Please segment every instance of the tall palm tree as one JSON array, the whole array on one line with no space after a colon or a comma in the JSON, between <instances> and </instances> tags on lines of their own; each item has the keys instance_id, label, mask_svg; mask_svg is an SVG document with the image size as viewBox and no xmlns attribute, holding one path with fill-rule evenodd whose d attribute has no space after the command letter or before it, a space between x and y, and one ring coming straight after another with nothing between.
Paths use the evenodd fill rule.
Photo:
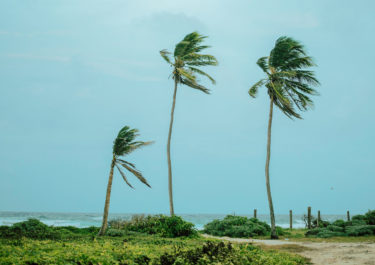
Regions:
<instances>
[{"instance_id":1,"label":"tall palm tree","mask_svg":"<svg viewBox=\"0 0 375 265\"><path fill-rule=\"evenodd\" d=\"M121 167L127 170L139 179L144 184L151 188L146 179L144 178L139 170L137 170L134 164L122 159L122 157L127 155L136 150L144 146L151 144L152 142L135 141L135 137L139 136L137 129L130 129L127 125L119 131L118 135L115 140L113 146L113 156L111 164L109 178L107 188L105 204L104 209L103 220L99 235L104 235L107 228L108 222L108 215L110 200L111 190L113 177L114 167L116 167L124 180L129 187L134 188L129 182L125 174L122 170Z\"/></svg>"},{"instance_id":2,"label":"tall palm tree","mask_svg":"<svg viewBox=\"0 0 375 265\"><path fill-rule=\"evenodd\" d=\"M265 86L270 99L270 106L268 128L267 153L265 171L267 192L270 211L271 227L271 238L278 238L276 232L274 211L271 193L269 173L271 138L271 131L273 112L273 105L275 105L288 117L292 119L295 118L302 119L298 111L305 111L312 107L313 103L309 96L318 94L313 87L319 85L319 81L315 77L314 71L305 70L315 65L312 58L307 55L303 45L297 41L289 37L284 36L277 39L275 46L267 57L261 57L256 63L264 72L267 76L254 84L249 90L249 95L255 98L260 87Z\"/></svg>"},{"instance_id":3,"label":"tall palm tree","mask_svg":"<svg viewBox=\"0 0 375 265\"><path fill-rule=\"evenodd\" d=\"M203 50L211 46L202 45L202 43L207 36L203 36L196 32L193 32L185 36L185 38L176 45L173 55L174 60L172 61L170 57L171 53L164 49L159 52L163 58L173 69L172 74L171 74L174 81L174 89L170 123L168 136L167 149L168 173L168 183L170 207L170 212L171 216L174 215L172 184L172 170L170 152L171 139L175 105L178 84L182 84L201 91L209 95L209 89L199 84L198 83L197 75L201 75L207 77L215 85L215 80L208 74L198 68L200 66L214 66L218 64L218 62L214 56L200 53Z\"/></svg>"}]
</instances>

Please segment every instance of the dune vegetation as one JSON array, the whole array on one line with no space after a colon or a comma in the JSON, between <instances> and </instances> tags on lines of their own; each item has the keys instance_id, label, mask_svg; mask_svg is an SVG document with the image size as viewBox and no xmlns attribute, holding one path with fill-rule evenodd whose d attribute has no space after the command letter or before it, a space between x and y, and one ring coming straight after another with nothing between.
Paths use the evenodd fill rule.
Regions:
<instances>
[{"instance_id":1,"label":"dune vegetation","mask_svg":"<svg viewBox=\"0 0 375 265\"><path fill-rule=\"evenodd\" d=\"M193 232L188 236L177 236L175 232L175 223L182 231L186 231L185 223L191 228L190 224L174 217L158 216L154 217L136 218L128 222L111 222L109 228L104 236L97 236L99 227L82 228L70 227L56 227L48 226L34 219L8 226L0 226L0 264L78 264L82 265L97 264L107 265L112 264L142 264L165 265L178 264L182 265L205 264L245 264L260 265L283 264L287 265L307 264L307 259L297 255L271 250L264 250L250 244L233 244L211 239L206 239ZM155 230L150 229L146 227L154 227Z\"/></svg>"}]
</instances>

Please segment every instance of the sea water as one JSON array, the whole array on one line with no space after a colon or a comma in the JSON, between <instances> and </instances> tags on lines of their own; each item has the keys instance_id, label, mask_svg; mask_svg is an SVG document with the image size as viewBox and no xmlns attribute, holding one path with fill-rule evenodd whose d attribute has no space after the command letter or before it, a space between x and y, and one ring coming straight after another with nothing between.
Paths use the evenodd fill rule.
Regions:
<instances>
[{"instance_id":1,"label":"sea water","mask_svg":"<svg viewBox=\"0 0 375 265\"><path fill-rule=\"evenodd\" d=\"M61 213L39 212L0 212L0 225L11 225L18 222L24 221L30 218L35 218L48 225L57 226L73 226L78 227L101 226L102 214L98 213ZM204 225L215 219L223 219L227 214L177 214L187 221L193 223L198 230L203 229ZM285 228L289 228L289 215L277 214L275 217L276 221L276 225ZM293 228L304 228L305 224L303 220L303 215L293 215ZM340 219L345 220L346 216L344 215L339 215L329 214L321 216L322 220L329 221L331 222ZM134 214L123 214L113 213L109 215L109 220L114 219L130 220ZM269 225L270 221L269 215L264 215L262 214L257 216L259 220L267 222ZM254 217L251 215L245 215L237 214L239 216Z\"/></svg>"}]
</instances>

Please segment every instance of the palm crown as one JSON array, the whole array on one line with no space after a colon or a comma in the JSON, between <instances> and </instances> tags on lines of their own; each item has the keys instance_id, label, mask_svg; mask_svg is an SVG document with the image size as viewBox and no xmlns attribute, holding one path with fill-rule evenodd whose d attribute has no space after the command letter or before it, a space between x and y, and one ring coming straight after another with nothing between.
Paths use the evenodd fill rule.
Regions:
<instances>
[{"instance_id":1,"label":"palm crown","mask_svg":"<svg viewBox=\"0 0 375 265\"><path fill-rule=\"evenodd\" d=\"M313 86L319 85L319 81L315 77L315 73L304 69L315 65L312 58L307 56L303 46L297 41L289 37L280 37L276 42L275 46L268 57L262 57L257 61L257 65L267 74L266 78L260 80L249 89L249 96L256 97L259 87L265 86L270 97L278 108L290 118L302 118L296 111L296 106L300 111L304 111L313 106L313 102L307 95L318 95Z\"/></svg>"},{"instance_id":2,"label":"palm crown","mask_svg":"<svg viewBox=\"0 0 375 265\"><path fill-rule=\"evenodd\" d=\"M125 160L120 158L121 157L129 154L135 150L147 145L154 143L152 142L135 141L136 137L139 136L137 129L131 129L127 126L124 126L119 132L114 142L113 149L113 162L119 171L125 182L132 188L134 187L128 181L126 176L122 170L121 167L125 168L127 170L137 177L140 181L149 187L151 187L146 180L142 175L140 171L136 169L135 165Z\"/></svg>"},{"instance_id":3,"label":"palm crown","mask_svg":"<svg viewBox=\"0 0 375 265\"><path fill-rule=\"evenodd\" d=\"M171 53L164 49L160 53L167 63L169 63L174 69L172 75L173 75L173 79L177 82L202 91L207 94L209 93L209 89L197 83L197 75L201 75L207 77L215 85L215 81L210 75L199 69L196 67L202 66L217 65L218 63L217 59L214 56L206 54L200 54L201 51L205 49L211 47L206 45L201 45L201 44L207 36L203 36L196 32L193 32L187 35L186 35L184 39L176 45L173 55L174 59L173 63L170 57Z\"/></svg>"}]
</instances>

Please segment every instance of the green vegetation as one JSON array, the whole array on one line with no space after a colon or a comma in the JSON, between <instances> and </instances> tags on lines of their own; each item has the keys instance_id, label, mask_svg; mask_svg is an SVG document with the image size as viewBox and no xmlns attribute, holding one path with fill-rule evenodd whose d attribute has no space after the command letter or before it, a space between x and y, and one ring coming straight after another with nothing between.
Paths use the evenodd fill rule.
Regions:
<instances>
[{"instance_id":1,"label":"green vegetation","mask_svg":"<svg viewBox=\"0 0 375 265\"><path fill-rule=\"evenodd\" d=\"M178 237L193 237L198 235L197 231L194 228L194 224L184 221L181 217L177 216L170 216L172 217L161 215L152 216L150 215L146 216L142 215L134 215L130 221L115 220L109 221L110 227L108 232L112 233L119 232L130 231L151 234L156 234L165 237L173 238Z\"/></svg>"},{"instance_id":2,"label":"green vegetation","mask_svg":"<svg viewBox=\"0 0 375 265\"><path fill-rule=\"evenodd\" d=\"M267 76L254 84L249 90L249 95L255 98L260 87L265 86L270 99L270 106L268 128L267 153L266 162L266 181L267 193L270 211L271 227L271 238L277 238L274 211L271 193L269 173L271 138L271 132L273 113L273 105L276 105L288 118L301 118L300 114L297 113L296 108L301 111L305 111L313 105L313 101L308 96L317 94L313 87L319 84L315 76L314 72L306 69L315 65L312 58L306 55L304 47L297 41L289 37L280 37L276 42L274 47L268 57L261 57L257 62L257 64Z\"/></svg>"},{"instance_id":3,"label":"green vegetation","mask_svg":"<svg viewBox=\"0 0 375 265\"><path fill-rule=\"evenodd\" d=\"M204 239L198 236L194 237L166 238L156 235L149 235L127 230L116 229L122 231L122 235L109 236L110 231L115 228L108 229L106 236L96 237L99 228L52 227L43 224L37 220L31 219L9 227L0 226L0 264L36 264L40 265L55 264L78 264L83 265L98 264L107 265L111 264L176 265L212 264L255 265L269 265L273 264L290 265L307 264L307 260L301 256L269 250L263 250L250 244L236 244L224 243L217 240ZM10 231L18 231L11 236ZM116 224L123 225L117 222Z\"/></svg>"},{"instance_id":4,"label":"green vegetation","mask_svg":"<svg viewBox=\"0 0 375 265\"><path fill-rule=\"evenodd\" d=\"M66 239L79 238L83 236L91 236L94 234L98 233L99 229L98 227L79 228L71 226L67 226L57 227L49 226L43 223L36 219L30 219L23 222L16 223L11 226L0 226L0 238L17 239L26 238L42 240L46 239L59 240Z\"/></svg>"},{"instance_id":5,"label":"green vegetation","mask_svg":"<svg viewBox=\"0 0 375 265\"><path fill-rule=\"evenodd\" d=\"M126 174L121 170L121 166L122 167L137 177L140 181L146 185L151 188L146 179L142 175L140 171L136 168L134 164L124 160L120 158L125 156L138 149L144 146L151 144L152 142L135 141L136 137L139 136L137 129L130 129L127 125L119 131L118 135L114 141L113 148L113 155L107 187L105 205L104 209L102 225L98 235L104 235L106 231L108 224L108 215L112 185L114 167L116 167L123 178L127 185L133 188L127 179Z\"/></svg>"},{"instance_id":6,"label":"green vegetation","mask_svg":"<svg viewBox=\"0 0 375 265\"><path fill-rule=\"evenodd\" d=\"M266 223L262 222L255 218L250 218L238 216L228 215L222 220L214 220L204 226L204 230L203 232L211 235L218 236L225 236L239 238L247 238L257 236L262 236L269 235L271 230L270 226Z\"/></svg>"},{"instance_id":7,"label":"green vegetation","mask_svg":"<svg viewBox=\"0 0 375 265\"><path fill-rule=\"evenodd\" d=\"M170 216L174 215L173 195L172 186L172 171L170 149L175 107L177 90L178 84L182 84L201 91L208 94L209 90L205 87L199 84L197 78L197 74L206 77L215 85L215 80L209 75L198 68L202 66L214 66L218 64L217 60L214 56L200 53L202 51L210 47L206 45L202 45L202 42L208 37L200 35L196 32L192 32L184 37L184 39L178 43L175 47L173 55L174 61L172 61L170 57L171 53L164 49L160 51L162 57L173 69L172 74L171 75L174 81L174 89L170 123L168 136L167 149L168 173L168 183L170 207Z\"/></svg>"},{"instance_id":8,"label":"green vegetation","mask_svg":"<svg viewBox=\"0 0 375 265\"><path fill-rule=\"evenodd\" d=\"M361 215L353 216L352 220L350 221L337 220L334 222L323 227L317 227L311 230L307 231L305 235L308 237L326 238L344 236L362 236L375 235L375 210L373 211L368 211L365 215Z\"/></svg>"}]
</instances>

